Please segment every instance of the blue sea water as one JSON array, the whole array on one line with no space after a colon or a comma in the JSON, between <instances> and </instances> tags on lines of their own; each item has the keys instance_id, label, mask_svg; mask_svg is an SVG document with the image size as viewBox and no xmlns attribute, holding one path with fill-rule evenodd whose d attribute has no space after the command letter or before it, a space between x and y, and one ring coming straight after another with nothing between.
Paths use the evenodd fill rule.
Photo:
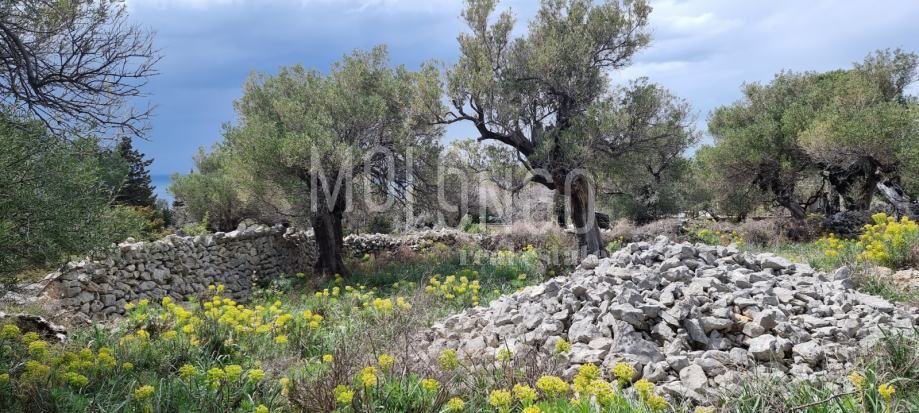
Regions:
<instances>
[{"instance_id":1,"label":"blue sea water","mask_svg":"<svg viewBox=\"0 0 919 413\"><path fill-rule=\"evenodd\" d=\"M164 199L171 205L173 200L173 196L168 193L167 189L171 181L170 175L166 174L151 174L151 179L152 183L155 187L154 191L158 199Z\"/></svg>"}]
</instances>

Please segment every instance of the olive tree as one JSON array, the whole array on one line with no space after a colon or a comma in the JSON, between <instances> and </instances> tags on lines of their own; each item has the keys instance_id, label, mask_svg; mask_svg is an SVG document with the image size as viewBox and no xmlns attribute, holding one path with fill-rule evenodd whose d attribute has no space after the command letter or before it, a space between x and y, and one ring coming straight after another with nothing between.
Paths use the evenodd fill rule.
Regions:
<instances>
[{"instance_id":1,"label":"olive tree","mask_svg":"<svg viewBox=\"0 0 919 413\"><path fill-rule=\"evenodd\" d=\"M657 122L667 122L669 117L656 113L623 110L623 95L611 92L608 72L627 66L636 52L647 45L650 38L647 27L651 7L643 0L630 1L544 0L526 33L518 37L513 36L514 17L508 10L495 16L496 0L468 0L463 15L470 31L459 35L460 56L458 62L445 73L450 110L438 117L442 123L468 122L475 126L480 140L500 142L515 150L518 161L531 172L531 181L546 186L568 201L571 220L577 229L581 253L603 253L595 212L596 183L591 172L639 147L653 145L661 137L649 132L659 129Z\"/></svg>"},{"instance_id":2,"label":"olive tree","mask_svg":"<svg viewBox=\"0 0 919 413\"><path fill-rule=\"evenodd\" d=\"M822 169L829 182L847 210L867 210L878 191L902 213L911 213L891 197L891 192L903 192L901 182L903 178L910 179L910 172L916 163L912 155L919 147L919 120L916 98L905 93L907 87L916 80L919 56L897 50L883 50L871 54L852 69L836 71L814 76L820 79L818 92L829 96L809 127L801 135L801 146Z\"/></svg>"},{"instance_id":3,"label":"olive tree","mask_svg":"<svg viewBox=\"0 0 919 413\"><path fill-rule=\"evenodd\" d=\"M809 177L819 176L819 170L799 143L799 135L808 128L816 110L815 106L806 104L810 92L808 75L784 72L778 75L767 85L754 83L745 85L743 99L730 105L717 108L710 117L708 126L715 143L711 154L717 161L726 181L743 188L754 186L770 196L772 201L786 209L794 219L803 220L806 216L806 210L819 199L819 191L810 192L800 184Z\"/></svg>"},{"instance_id":4,"label":"olive tree","mask_svg":"<svg viewBox=\"0 0 919 413\"><path fill-rule=\"evenodd\" d=\"M878 51L851 69L826 72L782 72L767 84L747 84L741 101L715 109L709 120L709 129L716 143L712 151L724 180L745 189L753 184L796 219L803 220L809 208L822 202L826 213L838 212L839 198L846 210L867 210L880 188L887 199L899 209L909 209L902 205L901 177L912 168L917 139L916 99L905 94L906 89L916 78L917 56L899 51ZM891 192L900 200L892 200Z\"/></svg>"},{"instance_id":5,"label":"olive tree","mask_svg":"<svg viewBox=\"0 0 919 413\"><path fill-rule=\"evenodd\" d=\"M282 68L277 75L254 74L245 83L243 96L235 104L238 120L224 129L225 144L237 173L253 194L276 194L276 207L285 211L294 220L309 224L314 232L319 254L316 266L317 272L347 274L343 259L342 219L353 199L352 183L367 183L369 188L363 195L380 195L392 200L411 200L417 190L424 189L431 180L424 176L439 150L438 141L442 134L442 127L431 125L418 109L436 107L440 100L436 69L426 65L416 72L403 67L389 68L386 48L381 46L368 51L357 51L335 64L327 74L297 66Z\"/></svg>"}]
</instances>

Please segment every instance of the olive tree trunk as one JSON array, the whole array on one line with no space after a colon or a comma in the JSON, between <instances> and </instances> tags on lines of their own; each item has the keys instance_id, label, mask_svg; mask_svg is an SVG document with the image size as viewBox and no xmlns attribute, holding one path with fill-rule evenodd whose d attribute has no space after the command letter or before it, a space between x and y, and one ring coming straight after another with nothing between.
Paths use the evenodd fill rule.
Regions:
<instances>
[{"instance_id":1,"label":"olive tree trunk","mask_svg":"<svg viewBox=\"0 0 919 413\"><path fill-rule=\"evenodd\" d=\"M606 256L606 252L602 244L598 223L595 212L594 202L592 198L593 190L589 181L583 177L577 177L573 181L568 189L568 196L570 203L571 210L570 215L574 225L578 242L579 254L582 257L592 254L602 257Z\"/></svg>"},{"instance_id":2,"label":"olive tree trunk","mask_svg":"<svg viewBox=\"0 0 919 413\"><path fill-rule=\"evenodd\" d=\"M345 199L342 194L338 194L331 209L321 191L311 218L311 224L314 231L314 237L317 247L318 256L313 268L317 273L329 275L338 274L343 276L350 274L343 261L344 249L343 242L342 223L345 206Z\"/></svg>"}]
</instances>

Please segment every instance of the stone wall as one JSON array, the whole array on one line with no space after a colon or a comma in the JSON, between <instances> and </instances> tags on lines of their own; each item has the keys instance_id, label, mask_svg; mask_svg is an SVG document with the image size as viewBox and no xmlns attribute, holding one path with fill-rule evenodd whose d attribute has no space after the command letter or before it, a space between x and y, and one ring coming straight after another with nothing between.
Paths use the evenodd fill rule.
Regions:
<instances>
[{"instance_id":1,"label":"stone wall","mask_svg":"<svg viewBox=\"0 0 919 413\"><path fill-rule=\"evenodd\" d=\"M99 318L122 314L126 303L146 298L157 301L168 295L179 300L205 290L212 284L223 284L232 297L242 299L249 295L254 280L310 271L316 259L316 247L311 233L278 226L273 227L241 224L236 231L196 236L170 236L153 242L125 242L106 255L67 264L62 270L45 277L44 298L50 299L53 310L69 314L78 319ZM346 252L353 257L399 251L402 247L416 252L439 243L453 247L460 245L477 244L487 249L498 249L501 243L482 235L468 234L454 229L442 228L397 235L381 234L352 234L343 239Z\"/></svg>"},{"instance_id":2,"label":"stone wall","mask_svg":"<svg viewBox=\"0 0 919 413\"><path fill-rule=\"evenodd\" d=\"M61 270L48 276L45 292L60 310L68 312L79 318L102 317L123 313L125 303L145 298L158 300L167 295L179 300L205 290L212 284L223 284L234 297L241 298L247 296L255 278L278 276L283 273L292 274L307 270L315 260L315 247L308 234L279 226L241 226L236 231L196 236L171 236L152 242L124 242L107 255L68 264Z\"/></svg>"}]
</instances>

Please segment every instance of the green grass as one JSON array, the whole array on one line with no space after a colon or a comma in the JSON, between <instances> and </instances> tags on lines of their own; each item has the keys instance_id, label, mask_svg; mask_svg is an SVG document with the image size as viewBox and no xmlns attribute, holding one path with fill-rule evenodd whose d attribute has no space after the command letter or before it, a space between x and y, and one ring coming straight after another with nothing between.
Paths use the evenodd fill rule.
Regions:
<instances>
[{"instance_id":1,"label":"green grass","mask_svg":"<svg viewBox=\"0 0 919 413\"><path fill-rule=\"evenodd\" d=\"M0 374L10 374L6 380L0 375L0 411L212 412L317 411L364 412L447 412L450 398L462 398L467 412L496 412L489 399L493 390L512 390L515 385L535 386L539 376L560 374L564 355L511 354L493 364L463 362L452 369L423 357L411 346L417 333L437 321L472 305L471 285L478 283L477 299L481 304L546 278L533 251L474 256L475 251L467 251L465 262L455 251L436 246L424 252L399 256L364 257L348 263L355 273L346 279L334 279L314 287L307 276L275 279L244 304L225 301L215 290L181 306L167 302L165 308L155 303L140 303L120 323L76 329L66 345L30 345L34 338L0 332ZM915 334L890 336L862 361L858 370L867 377L866 394L831 397L839 390L828 384L798 385L752 380L739 393L726 395L720 411L753 412L787 411L793 407L825 400L801 412L908 412L917 407L919 343ZM551 397L543 393L532 405L512 398L508 411L572 412L650 413L654 411L627 383L621 391L608 371L590 379L594 389L603 389L607 379L615 389L602 405L585 396L575 403L570 391L563 397ZM893 403L877 403L876 384L891 383L898 389ZM375 384L363 386L367 367L374 367ZM656 411L693 412L691 406L678 405ZM394 366L384 368L378 359L382 354L394 357ZM422 387L422 379L437 380L437 389ZM456 275L452 284L448 283L446 275ZM153 386L148 396L142 386ZM105 361L107 351L115 360Z\"/></svg>"}]
</instances>

